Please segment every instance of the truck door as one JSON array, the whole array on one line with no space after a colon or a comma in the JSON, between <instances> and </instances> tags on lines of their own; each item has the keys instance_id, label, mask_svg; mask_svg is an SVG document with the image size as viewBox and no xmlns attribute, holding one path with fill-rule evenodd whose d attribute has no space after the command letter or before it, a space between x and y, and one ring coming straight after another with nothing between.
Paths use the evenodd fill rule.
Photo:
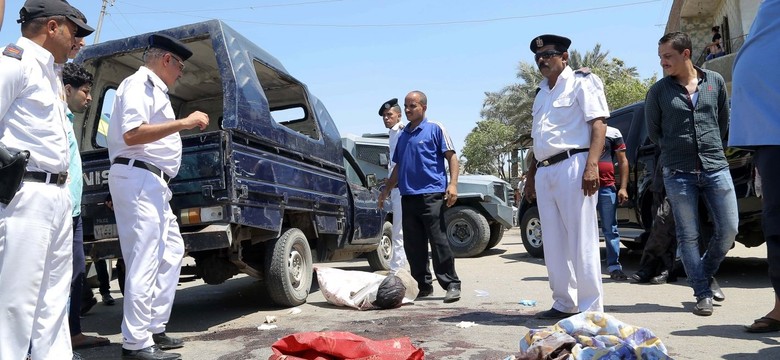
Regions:
<instances>
[{"instance_id":1,"label":"truck door","mask_svg":"<svg viewBox=\"0 0 780 360\"><path fill-rule=\"evenodd\" d=\"M365 176L353 157L345 149L344 154L344 166L346 171L350 192L350 200L352 207L352 238L351 243L355 244L366 243L375 243L382 234L383 218L384 213L377 207L379 190L369 188Z\"/></svg>"}]
</instances>

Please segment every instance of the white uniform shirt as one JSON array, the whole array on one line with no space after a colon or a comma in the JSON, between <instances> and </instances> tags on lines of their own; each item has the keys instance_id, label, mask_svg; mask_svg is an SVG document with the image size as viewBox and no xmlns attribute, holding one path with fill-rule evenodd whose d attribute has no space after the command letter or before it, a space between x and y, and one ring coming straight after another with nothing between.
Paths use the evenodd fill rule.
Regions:
<instances>
[{"instance_id":1,"label":"white uniform shirt","mask_svg":"<svg viewBox=\"0 0 780 360\"><path fill-rule=\"evenodd\" d=\"M544 79L539 85L540 89L535 99L532 112L533 116L532 131L534 156L540 161L567 150L586 148L590 147L591 128L587 121L602 117L609 118L609 111L604 92L603 84L600 78L594 74L587 75L575 73L568 65L558 78L554 87L550 89L548 85L548 80Z\"/></svg>"},{"instance_id":2,"label":"white uniform shirt","mask_svg":"<svg viewBox=\"0 0 780 360\"><path fill-rule=\"evenodd\" d=\"M54 59L50 52L23 36L15 44L24 50L20 60L0 54L0 137L0 141L12 152L28 150L31 155L27 166L28 170L55 173L67 172L69 166L68 151L68 142L66 134L67 119L61 92L62 86L54 67Z\"/></svg>"},{"instance_id":3,"label":"white uniform shirt","mask_svg":"<svg viewBox=\"0 0 780 360\"><path fill-rule=\"evenodd\" d=\"M125 143L123 134L144 124L158 124L176 120L168 95L168 89L164 82L147 67L142 66L136 73L123 80L117 89L112 114L110 118L107 139L110 159L112 163L116 157L122 157L140 160L153 164L170 176L175 177L179 170L182 151L181 137L178 132L174 133L154 142L130 146Z\"/></svg>"},{"instance_id":4,"label":"white uniform shirt","mask_svg":"<svg viewBox=\"0 0 780 360\"><path fill-rule=\"evenodd\" d=\"M405 125L403 122L400 121L392 127L389 131L389 151L390 157L388 165L388 178L395 167L396 163L392 161L392 157L395 152L395 150L398 140L399 136Z\"/></svg>"}]
</instances>

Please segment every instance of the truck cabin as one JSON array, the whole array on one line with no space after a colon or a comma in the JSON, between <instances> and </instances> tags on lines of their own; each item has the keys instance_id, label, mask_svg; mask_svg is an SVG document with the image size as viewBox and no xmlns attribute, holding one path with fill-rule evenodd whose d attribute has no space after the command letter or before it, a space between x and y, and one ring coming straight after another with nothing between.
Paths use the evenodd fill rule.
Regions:
<instances>
[{"instance_id":1,"label":"truck cabin","mask_svg":"<svg viewBox=\"0 0 780 360\"><path fill-rule=\"evenodd\" d=\"M330 146L340 147L337 131L325 109L316 98L310 96L305 85L290 75L279 61L220 21L213 20L167 30L161 32L179 39L192 49L194 55L185 62L184 74L169 91L170 100L177 118L182 118L197 110L207 113L210 119L209 127L203 132L230 129L247 134L262 133L270 145L296 142L305 153L307 142L325 143ZM142 65L148 37L151 32L125 39L106 42L84 48L75 59L96 77L93 86L93 102L84 114L78 114L76 133L82 151L105 149L108 123L111 114L116 89L123 79L133 74ZM183 137L203 133L197 128L182 132ZM321 159L340 164L340 158ZM319 152L308 152L316 158ZM318 125L317 117L321 117Z\"/></svg>"}]
</instances>

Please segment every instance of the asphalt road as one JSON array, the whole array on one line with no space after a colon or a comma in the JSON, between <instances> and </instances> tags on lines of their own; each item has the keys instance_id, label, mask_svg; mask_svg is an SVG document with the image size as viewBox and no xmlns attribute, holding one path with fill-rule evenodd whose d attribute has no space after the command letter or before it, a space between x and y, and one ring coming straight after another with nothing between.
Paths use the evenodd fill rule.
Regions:
<instances>
[{"instance_id":1,"label":"asphalt road","mask_svg":"<svg viewBox=\"0 0 780 360\"><path fill-rule=\"evenodd\" d=\"M519 352L518 341L530 329L553 325L552 321L534 319L534 314L549 308L552 302L543 260L532 258L525 252L517 229L509 230L500 244L480 257L456 260L456 269L463 282L463 297L458 303L444 304L441 300L445 291L438 287L433 296L396 310L362 311L328 305L315 284L306 304L299 307L301 313L291 314L289 309L276 308L263 296L256 281L248 277L237 277L221 285L207 285L199 281L181 284L177 296L167 333L187 340L186 346L179 351L185 359L266 359L271 355L270 345L281 337L298 332L331 330L346 331L377 340L408 336L416 346L424 349L427 359L502 359ZM676 359L780 359L780 333L750 334L743 331L743 326L764 315L773 306L773 293L768 281L764 246L748 249L738 243L721 266L718 279L727 297L725 302L716 304L714 316L700 317L690 313L694 298L684 279L674 284L650 285L612 281L604 274L605 311L626 323L651 329L666 344L670 356ZM86 334L106 336L113 342L110 346L79 351L85 359L119 359L121 351L121 321L122 299L115 281L111 285L117 304L113 306L96 305L81 321ZM621 260L628 275L636 271L640 255L622 249ZM360 260L323 265L350 270L370 271L366 262ZM271 330L257 330L267 316L277 316L277 327ZM463 321L475 322L476 326L461 329L455 325ZM518 304L522 300L537 300L536 306L528 307Z\"/></svg>"}]
</instances>

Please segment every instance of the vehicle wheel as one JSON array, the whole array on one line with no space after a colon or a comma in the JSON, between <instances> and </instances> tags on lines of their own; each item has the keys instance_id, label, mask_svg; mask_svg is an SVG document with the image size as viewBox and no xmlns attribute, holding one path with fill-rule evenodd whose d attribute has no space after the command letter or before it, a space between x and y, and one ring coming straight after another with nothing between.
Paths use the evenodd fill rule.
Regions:
<instances>
[{"instance_id":1,"label":"vehicle wheel","mask_svg":"<svg viewBox=\"0 0 780 360\"><path fill-rule=\"evenodd\" d=\"M465 206L458 206L445 211L446 233L450 246L455 257L471 257L479 254L485 250L490 239L490 232L489 225L485 217L475 210Z\"/></svg>"},{"instance_id":2,"label":"vehicle wheel","mask_svg":"<svg viewBox=\"0 0 780 360\"><path fill-rule=\"evenodd\" d=\"M494 224L490 226L490 238L486 247L486 250L491 249L500 243L506 229L500 224Z\"/></svg>"},{"instance_id":3,"label":"vehicle wheel","mask_svg":"<svg viewBox=\"0 0 780 360\"><path fill-rule=\"evenodd\" d=\"M521 220L520 227L523 244L528 254L536 258L544 258L541 223L537 207L535 206L528 209L524 214Z\"/></svg>"},{"instance_id":4,"label":"vehicle wheel","mask_svg":"<svg viewBox=\"0 0 780 360\"><path fill-rule=\"evenodd\" d=\"M266 269L264 281L269 295L274 303L284 306L296 306L305 303L307 297L311 287L313 274L312 253L306 237L301 230L294 228L284 230L282 234L278 239L268 242L265 265Z\"/></svg>"},{"instance_id":5,"label":"vehicle wheel","mask_svg":"<svg viewBox=\"0 0 780 360\"><path fill-rule=\"evenodd\" d=\"M375 251L367 254L367 259L372 271L390 270L390 263L393 255L392 232L392 224L386 221L383 226L383 233L379 245Z\"/></svg>"}]
</instances>

